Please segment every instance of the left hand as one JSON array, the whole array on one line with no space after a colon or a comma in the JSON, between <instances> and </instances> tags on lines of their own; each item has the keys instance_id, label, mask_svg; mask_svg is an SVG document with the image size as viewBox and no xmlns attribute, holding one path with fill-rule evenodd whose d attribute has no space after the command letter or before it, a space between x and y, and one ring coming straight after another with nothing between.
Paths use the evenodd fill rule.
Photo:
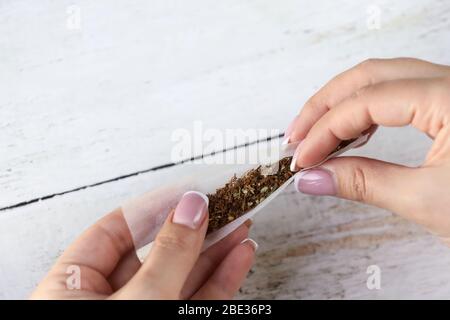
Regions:
<instances>
[{"instance_id":1,"label":"left hand","mask_svg":"<svg viewBox=\"0 0 450 320\"><path fill-rule=\"evenodd\" d=\"M186 214L176 221L175 215L184 210L180 204L184 201L185 208L192 204L192 199L186 199L186 193L174 212L170 214L158 235L154 245L145 261L141 263L136 254L131 235L121 210L117 209L100 220L83 233L62 255L32 295L31 299L230 299L236 294L252 264L256 247L252 240L246 241L250 224L246 223L204 252L200 253L208 224L207 209L203 206L204 216L192 226L186 224ZM67 283L74 270L79 272L80 288L70 289Z\"/></svg>"}]
</instances>

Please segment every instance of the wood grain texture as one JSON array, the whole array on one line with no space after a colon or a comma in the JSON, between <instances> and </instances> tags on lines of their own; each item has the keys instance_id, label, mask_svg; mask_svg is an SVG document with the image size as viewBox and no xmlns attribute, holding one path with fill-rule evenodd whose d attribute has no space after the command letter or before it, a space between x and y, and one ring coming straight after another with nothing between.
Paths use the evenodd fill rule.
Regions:
<instances>
[{"instance_id":1,"label":"wood grain texture","mask_svg":"<svg viewBox=\"0 0 450 320\"><path fill-rule=\"evenodd\" d=\"M388 213L352 203L330 199L319 200L312 198L300 197L295 194L284 194L266 209L267 216L260 216L255 220L254 237L261 246L255 265L238 298L283 299L405 299L418 298L422 299L447 298L450 293L450 278L446 271L450 262L450 252L448 248L416 226ZM369 290L365 284L369 276L366 272L370 265L377 265L381 271L381 290ZM274 216L278 217L275 228Z\"/></svg>"},{"instance_id":2,"label":"wood grain texture","mask_svg":"<svg viewBox=\"0 0 450 320\"><path fill-rule=\"evenodd\" d=\"M231 1L211 3L207 1L43 1L18 0L0 2L0 207L84 186L170 162L171 134L175 128L192 129L193 120L201 120L207 128L265 128L282 129L309 96L335 74L369 57L412 56L449 64L450 5L445 1L377 1L381 14L381 29L369 30L366 25L367 9L373 1L283 1L283 5L272 1ZM384 211L336 199L307 197L286 191L256 217L253 233L260 246L256 263L238 298L346 298L447 298L450 290L450 279L446 270L450 264L450 251L422 229ZM183 168L177 167L151 172L89 188L11 210L0 211L0 298L25 298L64 248L86 227L130 197L177 178ZM369 145L353 153L410 165L420 164L431 141L412 129L381 129ZM366 268L373 263L381 267L382 290L371 291L366 288ZM68 30L66 8L73 3L81 9L81 30Z\"/></svg>"},{"instance_id":3,"label":"wood grain texture","mask_svg":"<svg viewBox=\"0 0 450 320\"><path fill-rule=\"evenodd\" d=\"M268 128L283 129L305 100L333 75L369 57L414 56L449 64L449 8L445 1L380 1L381 30L369 30L366 25L367 9L373 1L319 1L314 6L305 1L283 1L283 6L271 1L230 1L213 5L206 0L187 4L182 1L46 1L3 1L0 13L0 131L0 171L0 207L86 185L169 162L171 147L171 134L175 128L192 129L193 120L202 120L206 127L222 129L229 128ZM81 30L71 30L66 28L67 8L74 3L81 9Z\"/></svg>"}]
</instances>

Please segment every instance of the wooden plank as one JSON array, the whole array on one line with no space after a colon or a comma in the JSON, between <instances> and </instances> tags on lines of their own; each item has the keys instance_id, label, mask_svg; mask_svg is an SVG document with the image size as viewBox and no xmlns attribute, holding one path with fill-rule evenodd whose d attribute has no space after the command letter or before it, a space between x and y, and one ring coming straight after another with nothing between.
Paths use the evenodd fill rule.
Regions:
<instances>
[{"instance_id":1,"label":"wooden plank","mask_svg":"<svg viewBox=\"0 0 450 320\"><path fill-rule=\"evenodd\" d=\"M450 251L415 226L379 210L343 201L308 197L286 192L265 209L256 219L252 235L260 245L256 263L240 294L239 298L300 298L447 298L450 291L450 277L446 271L450 262ZM80 231L101 215L105 203L117 201L122 196L116 191L126 185L122 184L120 188L109 185L82 191L69 199L62 197L11 211L1 216L1 245L2 262L0 269L1 298L25 298L60 253ZM365 287L367 267L373 264L380 266L382 273L382 291L370 291ZM7 230L17 230L14 234Z\"/></svg>"},{"instance_id":2,"label":"wooden plank","mask_svg":"<svg viewBox=\"0 0 450 320\"><path fill-rule=\"evenodd\" d=\"M450 277L446 271L450 263L450 249L418 227L398 217L385 212L350 202L306 197L288 193L280 197L265 210L265 214L258 217L255 222L254 237L260 245L260 251L255 264L238 298L265 299L446 299L450 293ZM374 265L379 266L381 273L381 290L369 290L366 283L369 276L366 272L368 267Z\"/></svg>"},{"instance_id":3,"label":"wooden plank","mask_svg":"<svg viewBox=\"0 0 450 320\"><path fill-rule=\"evenodd\" d=\"M207 128L266 128L283 129L302 103L320 86L334 74L368 57L415 56L449 64L448 52L449 6L443 1L412 1L380 2L382 28L373 31L367 28L367 10L372 1L317 2L313 5L306 1L284 1L282 6L272 1L229 1L213 5L199 0L187 4L180 1L125 1L112 3L104 1L76 1L81 13L81 30L73 30L66 27L68 16L66 11L71 2L45 0L38 3L34 1L2 1L0 13L0 128L0 208L21 202L95 183L169 162L172 145L171 134L177 128L192 129L193 120L201 120Z\"/></svg>"}]
</instances>

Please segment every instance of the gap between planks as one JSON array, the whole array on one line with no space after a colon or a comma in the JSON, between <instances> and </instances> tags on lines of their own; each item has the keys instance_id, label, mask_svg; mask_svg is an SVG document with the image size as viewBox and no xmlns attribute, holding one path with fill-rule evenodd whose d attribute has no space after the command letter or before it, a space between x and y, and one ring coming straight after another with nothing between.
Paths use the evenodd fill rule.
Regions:
<instances>
[{"instance_id":1,"label":"gap between planks","mask_svg":"<svg viewBox=\"0 0 450 320\"><path fill-rule=\"evenodd\" d=\"M273 140L274 139L279 139L283 137L284 133L279 134L262 139L260 139L226 148L206 154L203 154L186 159L176 162L172 162L141 170L104 180L94 183L59 192L20 202L4 207L0 208L0 211L4 211L13 209L21 207L32 204L38 202L47 200L55 197L72 193L89 188L100 186L109 183L118 181L146 173L180 165L202 159L206 157L212 156L229 151L247 147L253 145Z\"/></svg>"}]
</instances>

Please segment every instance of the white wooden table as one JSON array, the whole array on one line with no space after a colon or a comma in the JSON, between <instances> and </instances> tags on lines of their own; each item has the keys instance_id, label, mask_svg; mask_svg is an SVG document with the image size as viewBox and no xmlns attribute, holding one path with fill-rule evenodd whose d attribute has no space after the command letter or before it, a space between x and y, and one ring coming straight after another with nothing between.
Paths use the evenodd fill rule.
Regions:
<instances>
[{"instance_id":1,"label":"white wooden table","mask_svg":"<svg viewBox=\"0 0 450 320\"><path fill-rule=\"evenodd\" d=\"M83 229L128 198L142 193L161 183L176 178L174 168L155 170L125 178L121 176L170 163L171 134L175 128L192 128L193 121L200 120L210 128L284 128L306 99L333 75L369 57L412 56L450 65L450 2L441 0L361 1L272 1L268 0L192 1L98 1L2 0L0 9L0 298L26 298L60 253ZM316 198L285 192L258 215L251 235L260 243L256 263L238 298L450 298L450 250L420 228L392 214L370 207L331 198ZM419 164L431 142L412 129L381 129L368 146L357 153L406 164ZM366 268L375 264L381 268L381 290L368 290ZM379 29L372 21L379 17Z\"/></svg>"}]
</instances>

